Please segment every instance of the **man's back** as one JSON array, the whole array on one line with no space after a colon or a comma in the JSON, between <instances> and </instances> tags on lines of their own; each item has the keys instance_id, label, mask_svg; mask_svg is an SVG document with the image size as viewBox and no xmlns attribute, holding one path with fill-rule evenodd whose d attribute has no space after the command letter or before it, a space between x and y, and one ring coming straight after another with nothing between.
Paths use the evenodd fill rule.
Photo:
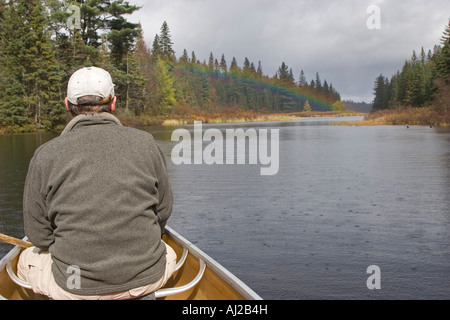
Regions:
<instances>
[{"instance_id":1,"label":"man's back","mask_svg":"<svg viewBox=\"0 0 450 320\"><path fill-rule=\"evenodd\" d=\"M25 187L24 206L25 230L32 243L41 249L51 251L54 263L52 269L56 282L67 291L79 294L103 294L131 289L157 281L165 272L165 247L161 240L161 232L171 213L173 198L165 165L164 157L150 134L121 126L115 117L103 113L98 115L77 117L69 125L64 134L38 149L30 165L30 170ZM81 289L68 290L66 286L72 266L81 270ZM47 234L42 233L43 227L49 230Z\"/></svg>"}]
</instances>

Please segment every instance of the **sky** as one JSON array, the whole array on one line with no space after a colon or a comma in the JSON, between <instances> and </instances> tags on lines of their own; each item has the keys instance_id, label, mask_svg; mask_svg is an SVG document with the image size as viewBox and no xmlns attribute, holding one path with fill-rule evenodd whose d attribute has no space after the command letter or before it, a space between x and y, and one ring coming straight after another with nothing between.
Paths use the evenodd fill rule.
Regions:
<instances>
[{"instance_id":1,"label":"sky","mask_svg":"<svg viewBox=\"0 0 450 320\"><path fill-rule=\"evenodd\" d=\"M302 69L309 83L318 71L322 81L326 80L334 86L344 100L352 100L358 102L372 102L375 79L381 74L390 77L403 67L404 61L411 57L413 50L419 53L422 47L427 52L439 43L450 16L450 1L444 0L240 0L127 0L131 4L143 7L129 17L129 21L141 23L146 43L150 48L164 21L168 23L177 57L186 49L190 55L193 50L200 61L207 60L211 52L219 61L223 53L229 66L234 56L241 68L246 57L256 65L261 61L264 75L273 76L284 61L292 70L297 82Z\"/></svg>"}]
</instances>

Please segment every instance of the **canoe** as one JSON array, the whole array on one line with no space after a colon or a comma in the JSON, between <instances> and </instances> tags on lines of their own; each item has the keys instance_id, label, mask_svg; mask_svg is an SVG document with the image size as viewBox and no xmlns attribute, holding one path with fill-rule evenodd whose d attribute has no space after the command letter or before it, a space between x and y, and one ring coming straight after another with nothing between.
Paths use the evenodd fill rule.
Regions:
<instances>
[{"instance_id":1,"label":"canoe","mask_svg":"<svg viewBox=\"0 0 450 320\"><path fill-rule=\"evenodd\" d=\"M161 300L262 300L260 296L229 271L171 228L167 227L163 240L174 249L178 256L177 270L168 282L165 287L155 293L155 299ZM47 298L36 294L31 290L27 284L22 282L16 275L16 267L18 259L22 249L16 246L4 257L0 261L0 300L46 300Z\"/></svg>"}]
</instances>

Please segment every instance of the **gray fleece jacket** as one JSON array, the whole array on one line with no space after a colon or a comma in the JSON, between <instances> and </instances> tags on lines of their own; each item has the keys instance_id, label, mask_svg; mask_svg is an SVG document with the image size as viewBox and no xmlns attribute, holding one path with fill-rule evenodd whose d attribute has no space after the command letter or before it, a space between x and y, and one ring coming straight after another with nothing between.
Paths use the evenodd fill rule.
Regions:
<instances>
[{"instance_id":1,"label":"gray fleece jacket","mask_svg":"<svg viewBox=\"0 0 450 320\"><path fill-rule=\"evenodd\" d=\"M165 159L151 134L122 126L117 118L109 114L103 113L95 116L78 116L71 121L61 136L40 147L31 160L24 190L24 232L35 246L52 254L53 262L52 271L58 285L66 291L81 295L98 295L125 291L156 282L164 275L166 246L161 242L161 236L167 221L172 212L173 196L168 176ZM79 289L70 284L73 270L80 270L81 281Z\"/></svg>"}]
</instances>

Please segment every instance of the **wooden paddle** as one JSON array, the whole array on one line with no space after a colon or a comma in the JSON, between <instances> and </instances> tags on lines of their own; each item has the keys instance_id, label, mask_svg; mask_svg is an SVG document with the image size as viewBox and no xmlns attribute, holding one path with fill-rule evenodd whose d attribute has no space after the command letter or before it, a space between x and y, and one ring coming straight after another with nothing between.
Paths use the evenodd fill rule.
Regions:
<instances>
[{"instance_id":1,"label":"wooden paddle","mask_svg":"<svg viewBox=\"0 0 450 320\"><path fill-rule=\"evenodd\" d=\"M0 242L3 242L9 244L18 246L22 248L28 248L33 247L33 244L30 242L22 240L5 235L0 233Z\"/></svg>"}]
</instances>

